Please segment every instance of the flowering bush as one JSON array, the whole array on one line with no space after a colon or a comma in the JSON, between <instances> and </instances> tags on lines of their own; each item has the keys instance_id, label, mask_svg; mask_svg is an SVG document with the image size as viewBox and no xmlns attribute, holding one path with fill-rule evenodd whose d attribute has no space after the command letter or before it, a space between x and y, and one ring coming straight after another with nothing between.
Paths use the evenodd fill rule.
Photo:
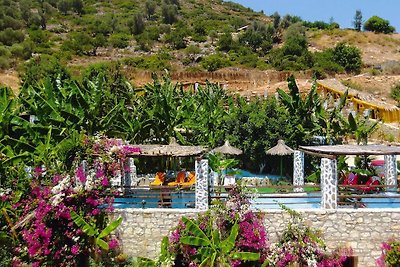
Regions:
<instances>
[{"instance_id":1,"label":"flowering bush","mask_svg":"<svg viewBox=\"0 0 400 267\"><path fill-rule=\"evenodd\" d=\"M83 152L75 160L72 173L66 173L54 175L51 180L47 178L52 172L44 167L37 167L33 169L30 188L25 190L22 198L10 207L19 219L14 220L15 226L11 227L12 223L6 227L18 230L18 241L14 251L13 266L18 266L23 263L29 263L33 266L86 266L90 257L97 261L115 261L111 254L115 255L118 251L118 240L110 237L110 233L121 223L120 218L108 224L108 213L112 208L112 204L114 192L110 186L112 180L121 178L121 166L120 162L125 160L127 155L138 152L137 148L129 146L118 140L97 137L93 139L87 138L84 143ZM79 164L86 159L86 165ZM10 199L6 200L11 203Z\"/></svg>"},{"instance_id":2,"label":"flowering bush","mask_svg":"<svg viewBox=\"0 0 400 267\"><path fill-rule=\"evenodd\" d=\"M377 266L382 267L389 267L400 266L400 241L393 239L392 239L387 242L383 242L381 245L382 253L381 255L376 261Z\"/></svg>"},{"instance_id":3,"label":"flowering bush","mask_svg":"<svg viewBox=\"0 0 400 267\"><path fill-rule=\"evenodd\" d=\"M241 187L236 186L229 192L229 196L226 202L219 202L209 211L204 214L199 215L196 219L191 219L183 218L169 236L168 251L177 264L181 264L184 266L198 266L203 263L209 266L216 266L219 264L229 264L229 266L260 266L266 256L268 249L268 241L265 229L262 222L262 218L260 214L251 210L249 200L243 195Z\"/></svg>"},{"instance_id":4,"label":"flowering bush","mask_svg":"<svg viewBox=\"0 0 400 267\"><path fill-rule=\"evenodd\" d=\"M277 266L281 267L286 266L292 266L296 264L300 266L317 266L326 267L343 266L343 264L352 253L351 248L342 248L334 250L331 254L327 253L325 244L321 238L319 232L305 225L302 220L300 214L292 210L288 209L282 205L282 207L291 215L291 219L286 230L284 232L277 243L271 246L271 252L266 259L267 266Z\"/></svg>"}]
</instances>

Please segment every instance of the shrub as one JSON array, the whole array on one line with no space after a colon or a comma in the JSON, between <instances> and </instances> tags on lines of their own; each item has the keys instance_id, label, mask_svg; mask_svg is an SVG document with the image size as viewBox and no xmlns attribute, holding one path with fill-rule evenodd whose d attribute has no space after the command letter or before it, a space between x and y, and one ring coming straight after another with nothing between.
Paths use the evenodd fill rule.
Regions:
<instances>
[{"instance_id":1,"label":"shrub","mask_svg":"<svg viewBox=\"0 0 400 267\"><path fill-rule=\"evenodd\" d=\"M359 73L361 69L362 63L361 52L357 47L349 45L345 43L339 43L334 47L333 52L333 57L334 61L345 69L345 71Z\"/></svg>"},{"instance_id":2,"label":"shrub","mask_svg":"<svg viewBox=\"0 0 400 267\"><path fill-rule=\"evenodd\" d=\"M228 199L225 203L220 201L216 202L214 208L204 214L200 214L197 218L191 220L183 217L176 227L170 234L168 238L168 249L169 259L173 259L178 266L197 266L201 263L205 266L217 266L217 263L235 266L259 266L265 258L268 251L268 240L261 215L251 210L249 201L244 194L243 188L239 186L235 186L229 193Z\"/></svg>"},{"instance_id":3,"label":"shrub","mask_svg":"<svg viewBox=\"0 0 400 267\"><path fill-rule=\"evenodd\" d=\"M10 46L14 44L15 43L21 43L25 38L25 36L23 32L19 30L14 30L10 28L8 28L3 31L0 32L0 43L2 43L5 45Z\"/></svg>"},{"instance_id":4,"label":"shrub","mask_svg":"<svg viewBox=\"0 0 400 267\"><path fill-rule=\"evenodd\" d=\"M373 16L367 20L364 24L364 29L368 31L371 31L379 33L385 33L385 34L389 33L393 33L395 30L395 28L394 27L390 25L389 21L384 19L377 16Z\"/></svg>"},{"instance_id":5,"label":"shrub","mask_svg":"<svg viewBox=\"0 0 400 267\"><path fill-rule=\"evenodd\" d=\"M118 48L126 48L129 44L129 39L130 39L128 35L121 33L115 33L110 36L108 42L113 46L111 47Z\"/></svg>"},{"instance_id":6,"label":"shrub","mask_svg":"<svg viewBox=\"0 0 400 267\"><path fill-rule=\"evenodd\" d=\"M333 251L333 253L328 253L326 250L326 245L320 236L320 232L315 230L310 227L305 225L300 214L281 205L281 207L291 215L291 220L288 224L287 228L281 236L278 242L271 247L271 252L267 257L268 266L292 266L297 263L300 266L343 266L343 262L345 262L348 256L352 255L352 248L340 248Z\"/></svg>"},{"instance_id":7,"label":"shrub","mask_svg":"<svg viewBox=\"0 0 400 267\"><path fill-rule=\"evenodd\" d=\"M400 82L397 82L391 89L391 97L395 100L396 100L399 106L400 106Z\"/></svg>"},{"instance_id":8,"label":"shrub","mask_svg":"<svg viewBox=\"0 0 400 267\"><path fill-rule=\"evenodd\" d=\"M382 252L381 256L377 259L376 258L376 263L378 267L389 267L400 266L400 243L398 240L392 239L387 242L383 242L381 245Z\"/></svg>"},{"instance_id":9,"label":"shrub","mask_svg":"<svg viewBox=\"0 0 400 267\"><path fill-rule=\"evenodd\" d=\"M59 174L50 177L51 170L40 167L36 167L31 174L33 178L30 187L25 194L16 194L10 197L20 197L18 203L12 206L14 210L13 214L19 214L15 228L20 232L13 234L20 239L15 248L15 256L13 260L13 266L19 266L24 263L30 263L34 266L87 266L87 261L91 256L97 263L100 259L108 266L116 261L115 256L118 251L118 241L110 236L111 232L116 229L121 222L120 218L108 224L107 214L112 208L111 204L113 199L109 186L112 181L121 170L117 160L125 161L127 153L137 152L137 148L126 145L121 140L97 138L84 138L80 147L82 155L78 154L74 165L76 169L72 174L67 173ZM83 158L87 159L87 171L85 172L82 165L78 166ZM87 156L94 153L102 155L96 159ZM11 198L5 200L11 202Z\"/></svg>"},{"instance_id":10,"label":"shrub","mask_svg":"<svg viewBox=\"0 0 400 267\"><path fill-rule=\"evenodd\" d=\"M9 68L10 66L10 60L9 58L4 56L0 56L0 69L3 69L4 70Z\"/></svg>"},{"instance_id":11,"label":"shrub","mask_svg":"<svg viewBox=\"0 0 400 267\"><path fill-rule=\"evenodd\" d=\"M203 59L201 62L201 65L208 71L214 71L231 65L231 62L223 54L219 53L217 53L204 58Z\"/></svg>"}]
</instances>

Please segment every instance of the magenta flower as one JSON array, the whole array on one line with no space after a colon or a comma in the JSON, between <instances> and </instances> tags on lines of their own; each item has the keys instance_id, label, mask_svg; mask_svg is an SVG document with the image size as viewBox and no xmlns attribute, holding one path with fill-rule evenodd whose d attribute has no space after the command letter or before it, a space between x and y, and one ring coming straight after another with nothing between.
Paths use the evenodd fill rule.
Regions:
<instances>
[{"instance_id":1,"label":"magenta flower","mask_svg":"<svg viewBox=\"0 0 400 267\"><path fill-rule=\"evenodd\" d=\"M104 187L108 187L109 186L109 182L107 177L103 177L103 179L101 181L101 185Z\"/></svg>"},{"instance_id":2,"label":"magenta flower","mask_svg":"<svg viewBox=\"0 0 400 267\"><path fill-rule=\"evenodd\" d=\"M71 249L71 253L74 255L78 255L80 250L79 245L75 244L74 244Z\"/></svg>"},{"instance_id":3,"label":"magenta flower","mask_svg":"<svg viewBox=\"0 0 400 267\"><path fill-rule=\"evenodd\" d=\"M86 176L84 172L84 170L82 166L78 167L75 174L77 178L78 178L81 183L85 183L86 181Z\"/></svg>"},{"instance_id":4,"label":"magenta flower","mask_svg":"<svg viewBox=\"0 0 400 267\"><path fill-rule=\"evenodd\" d=\"M112 250L118 247L119 245L119 244L118 240L114 239L111 239L108 243L110 251L111 250Z\"/></svg>"}]
</instances>

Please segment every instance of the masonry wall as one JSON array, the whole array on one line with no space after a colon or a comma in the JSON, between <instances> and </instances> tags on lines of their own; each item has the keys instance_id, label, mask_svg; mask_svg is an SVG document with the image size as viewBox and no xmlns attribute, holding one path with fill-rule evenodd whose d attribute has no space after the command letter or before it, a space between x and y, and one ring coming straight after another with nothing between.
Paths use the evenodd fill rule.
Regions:
<instances>
[{"instance_id":1,"label":"masonry wall","mask_svg":"<svg viewBox=\"0 0 400 267\"><path fill-rule=\"evenodd\" d=\"M362 267L375 266L375 259L381 254L380 243L392 237L400 238L400 210L392 209L354 209L320 210L314 210L305 210L301 211L303 217L306 224L314 228L322 230L324 239L329 249L333 249L339 245L351 245L356 256L358 256L358 266ZM123 217L123 223L119 228L117 233L122 242L122 247L125 253L132 256L144 256L152 258L156 258L160 251L161 241L164 236L168 235L170 229L175 226L182 216L192 217L196 215L196 211L192 209L117 209L114 213ZM290 218L288 214L280 210L265 212L265 224L270 242L275 242L279 234L285 229Z\"/></svg>"}]
</instances>

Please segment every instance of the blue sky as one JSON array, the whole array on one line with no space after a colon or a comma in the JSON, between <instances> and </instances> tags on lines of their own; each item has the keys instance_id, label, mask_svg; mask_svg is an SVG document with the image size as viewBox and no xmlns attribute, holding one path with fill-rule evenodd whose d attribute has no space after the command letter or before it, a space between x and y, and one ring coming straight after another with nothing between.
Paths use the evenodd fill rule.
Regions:
<instances>
[{"instance_id":1,"label":"blue sky","mask_svg":"<svg viewBox=\"0 0 400 267\"><path fill-rule=\"evenodd\" d=\"M389 20L390 24L396 28L396 32L400 32L400 0L322 0L239 0L231 0L231 1L242 4L244 6L249 7L256 11L260 11L263 10L266 15L271 15L276 11L282 16L287 14L300 16L303 20L313 21L320 20L328 22L332 16L335 22L339 23L341 28L353 28L352 21L353 21L356 10L361 10L364 21L374 15L376 15L387 20Z\"/></svg>"}]
</instances>

